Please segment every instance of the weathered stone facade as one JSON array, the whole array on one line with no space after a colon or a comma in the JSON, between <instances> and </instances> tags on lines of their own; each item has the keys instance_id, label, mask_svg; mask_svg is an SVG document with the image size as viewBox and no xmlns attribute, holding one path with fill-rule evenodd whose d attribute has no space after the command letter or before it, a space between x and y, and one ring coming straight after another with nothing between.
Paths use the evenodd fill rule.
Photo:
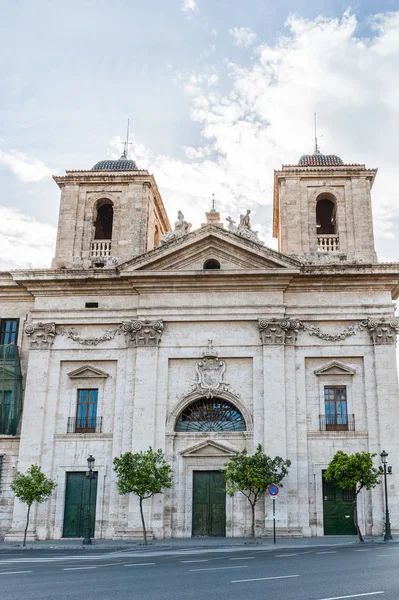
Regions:
<instances>
[{"instance_id":1,"label":"weathered stone facade","mask_svg":"<svg viewBox=\"0 0 399 600\"><path fill-rule=\"evenodd\" d=\"M399 403L395 352L397 327L392 299L396 297L399 281L399 265L375 262L369 191L375 172L350 166L318 167L317 175L307 167L285 168L276 174L279 243L284 255L212 222L162 245L154 246L155 224L163 235L170 227L154 180L143 172L69 172L65 178L56 177L62 192L57 250L52 269L15 271L1 277L0 316L20 318L19 337L24 381L24 405L20 427L14 436L0 436L0 454L6 454L0 486L1 509L0 532L8 539L21 539L25 515L24 506L12 500L9 485L16 470L24 471L35 462L59 484L49 502L34 508L29 536L55 539L63 536L67 473L85 472L87 455L95 455L97 478L95 537L117 539L141 536L137 499L118 496L111 460L123 452L162 448L173 467L173 488L145 504L147 520L154 537L188 537L192 535L193 472L219 470L227 459L246 447L251 453L260 442L271 456L278 454L293 461L278 500L277 525L283 535L324 535L322 472L337 450L381 452L384 446L395 464L399 455L399 440L396 434ZM245 430L183 431L176 426L183 411L195 402L216 397L237 409L245 423ZM316 221L312 222L318 187L338 198L339 248L346 254L317 250ZM93 237L92 210L99 198L113 199L114 213L111 260L97 268L89 253ZM322 430L325 386L345 386L348 414L354 415L355 426L346 430ZM367 534L381 535L383 525L383 491L381 486L372 492L362 492L359 504L360 520ZM78 389L98 389L97 427L85 432L69 430L77 414ZM226 499L226 536L246 536L250 529L250 513L247 501L239 495ZM267 535L271 529L271 502L266 498L257 513L257 533ZM399 533L398 474L390 477L392 527ZM208 260L218 261L220 269L203 269Z\"/></svg>"}]
</instances>

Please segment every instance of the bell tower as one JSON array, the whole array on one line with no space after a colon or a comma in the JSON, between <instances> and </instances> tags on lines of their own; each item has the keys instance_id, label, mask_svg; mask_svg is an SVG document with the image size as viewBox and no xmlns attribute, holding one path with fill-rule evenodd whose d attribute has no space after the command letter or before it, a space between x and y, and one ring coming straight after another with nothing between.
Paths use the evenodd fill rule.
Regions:
<instances>
[{"instance_id":1,"label":"bell tower","mask_svg":"<svg viewBox=\"0 0 399 600\"><path fill-rule=\"evenodd\" d=\"M136 163L126 157L125 152L119 160L106 160L98 162L91 170L77 171L66 171L66 175L53 177L61 190L61 196L55 258L52 263L52 268L102 268L112 267L158 246L162 235L171 229L168 217L154 177L146 170L138 169Z\"/></svg>"},{"instance_id":2,"label":"bell tower","mask_svg":"<svg viewBox=\"0 0 399 600\"><path fill-rule=\"evenodd\" d=\"M327 261L376 262L371 205L371 189L378 170L366 168L364 164L346 164L337 155L321 155L316 143L316 149L314 155L303 155L297 165L283 165L281 170L275 171L274 184L273 234L278 240L279 250L283 253L294 256L305 257L312 262Z\"/></svg>"}]
</instances>

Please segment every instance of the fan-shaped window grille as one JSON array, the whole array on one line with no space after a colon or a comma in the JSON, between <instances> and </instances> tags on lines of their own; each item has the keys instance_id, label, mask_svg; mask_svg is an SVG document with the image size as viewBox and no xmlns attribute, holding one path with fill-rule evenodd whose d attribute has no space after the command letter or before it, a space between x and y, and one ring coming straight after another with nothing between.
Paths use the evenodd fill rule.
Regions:
<instances>
[{"instance_id":1,"label":"fan-shaped window grille","mask_svg":"<svg viewBox=\"0 0 399 600\"><path fill-rule=\"evenodd\" d=\"M240 411L227 401L219 398L215 398L207 399L203 398L194 402L184 409L176 422L175 431L180 432L244 431L246 430L246 426L245 421Z\"/></svg>"}]
</instances>

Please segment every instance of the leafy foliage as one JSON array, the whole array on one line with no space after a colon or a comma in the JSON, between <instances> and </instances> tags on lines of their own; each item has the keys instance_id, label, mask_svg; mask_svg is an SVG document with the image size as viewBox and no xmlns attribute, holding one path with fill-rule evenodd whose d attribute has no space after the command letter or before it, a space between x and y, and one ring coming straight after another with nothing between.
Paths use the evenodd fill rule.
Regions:
<instances>
[{"instance_id":1,"label":"leafy foliage","mask_svg":"<svg viewBox=\"0 0 399 600\"><path fill-rule=\"evenodd\" d=\"M329 464L324 476L327 481L333 481L335 485L346 490L354 490L354 522L360 541L364 541L358 524L357 507L357 497L362 489L370 490L376 487L380 482L380 471L373 466L373 458L377 453L372 453L360 452L349 455L340 450L334 456L332 460Z\"/></svg>"},{"instance_id":2,"label":"leafy foliage","mask_svg":"<svg viewBox=\"0 0 399 600\"><path fill-rule=\"evenodd\" d=\"M117 486L119 494L123 495L131 493L138 496L140 504L140 511L143 527L145 545L147 543L147 535L142 507L142 502L156 494L161 493L172 485L172 471L171 467L165 460L162 450L153 451L151 447L145 452L137 452L139 453L126 452L119 457L115 457L113 462L115 471L117 475Z\"/></svg>"},{"instance_id":3,"label":"leafy foliage","mask_svg":"<svg viewBox=\"0 0 399 600\"><path fill-rule=\"evenodd\" d=\"M26 546L26 538L29 521L30 510L33 503L34 502L42 503L50 496L57 485L55 481L45 476L39 465L34 464L27 470L26 474L18 473L11 485L11 488L17 498L28 506L27 517L27 521L25 529L23 545Z\"/></svg>"},{"instance_id":4,"label":"leafy foliage","mask_svg":"<svg viewBox=\"0 0 399 600\"><path fill-rule=\"evenodd\" d=\"M282 486L282 481L287 474L291 461L282 458L278 456L272 458L263 452L263 447L259 444L254 454L249 456L246 450L244 450L235 456L228 462L224 466L223 473L226 483L226 490L229 495L233 496L235 492L239 491L247 498L251 505L252 511L252 537L255 538L255 506L260 497L264 495L270 485L274 483Z\"/></svg>"}]
</instances>

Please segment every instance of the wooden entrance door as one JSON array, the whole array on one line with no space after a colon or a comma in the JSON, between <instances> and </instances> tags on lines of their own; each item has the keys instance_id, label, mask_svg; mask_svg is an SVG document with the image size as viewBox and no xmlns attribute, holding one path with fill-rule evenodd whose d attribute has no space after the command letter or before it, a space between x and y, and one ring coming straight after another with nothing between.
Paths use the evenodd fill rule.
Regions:
<instances>
[{"instance_id":1,"label":"wooden entrance door","mask_svg":"<svg viewBox=\"0 0 399 600\"><path fill-rule=\"evenodd\" d=\"M192 536L225 536L226 532L226 503L225 482L222 473L218 471L194 471L193 476L193 500L192 523Z\"/></svg>"},{"instance_id":2,"label":"wooden entrance door","mask_svg":"<svg viewBox=\"0 0 399 600\"><path fill-rule=\"evenodd\" d=\"M64 516L63 537L69 537L76 538L85 536L86 519L89 488L89 480L84 472L71 472L67 474ZM90 525L90 536L94 538L97 487L97 478L91 481Z\"/></svg>"},{"instance_id":3,"label":"wooden entrance door","mask_svg":"<svg viewBox=\"0 0 399 600\"><path fill-rule=\"evenodd\" d=\"M332 482L328 482L323 479L323 505L324 527L324 535L355 535L356 531L353 519L354 508L353 503L353 494L352 490L343 490L337 487Z\"/></svg>"}]
</instances>

